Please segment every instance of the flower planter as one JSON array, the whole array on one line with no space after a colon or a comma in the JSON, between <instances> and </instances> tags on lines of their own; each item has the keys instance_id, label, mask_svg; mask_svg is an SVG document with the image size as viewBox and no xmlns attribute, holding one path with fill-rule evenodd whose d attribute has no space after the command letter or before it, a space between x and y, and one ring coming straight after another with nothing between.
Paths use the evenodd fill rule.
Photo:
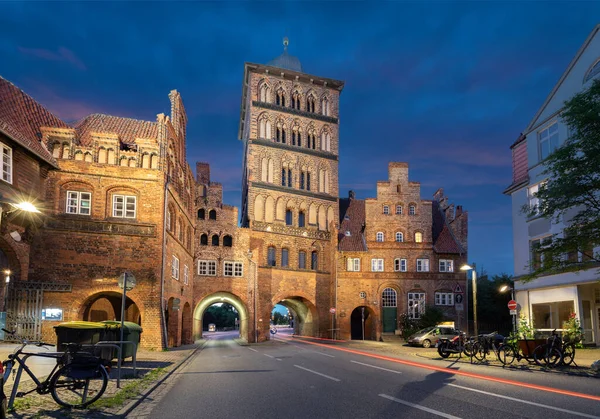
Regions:
<instances>
[{"instance_id":1,"label":"flower planter","mask_svg":"<svg viewBox=\"0 0 600 419\"><path fill-rule=\"evenodd\" d=\"M519 348L524 357L529 357L533 356L535 348L541 345L546 343L546 339L527 339L523 340L518 340Z\"/></svg>"}]
</instances>

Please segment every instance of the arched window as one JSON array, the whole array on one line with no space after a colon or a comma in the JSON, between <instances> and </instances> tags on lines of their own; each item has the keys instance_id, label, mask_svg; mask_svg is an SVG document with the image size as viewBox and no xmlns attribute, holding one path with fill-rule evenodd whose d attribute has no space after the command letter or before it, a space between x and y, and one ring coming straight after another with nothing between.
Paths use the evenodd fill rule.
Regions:
<instances>
[{"instance_id":1,"label":"arched window","mask_svg":"<svg viewBox=\"0 0 600 419\"><path fill-rule=\"evenodd\" d=\"M402 215L403 212L402 207L401 205L396 205L395 213L398 215Z\"/></svg>"},{"instance_id":2,"label":"arched window","mask_svg":"<svg viewBox=\"0 0 600 419\"><path fill-rule=\"evenodd\" d=\"M260 88L260 93L259 98L261 102L269 102L269 86L265 83L266 84L262 84Z\"/></svg>"},{"instance_id":3,"label":"arched window","mask_svg":"<svg viewBox=\"0 0 600 419\"><path fill-rule=\"evenodd\" d=\"M172 214L170 208L167 212L166 217L166 225L167 231L171 231L172 229L171 225L172 219Z\"/></svg>"},{"instance_id":4,"label":"arched window","mask_svg":"<svg viewBox=\"0 0 600 419\"><path fill-rule=\"evenodd\" d=\"M409 215L413 216L416 215L416 206L411 204L409 207Z\"/></svg>"},{"instance_id":5,"label":"arched window","mask_svg":"<svg viewBox=\"0 0 600 419\"><path fill-rule=\"evenodd\" d=\"M383 242L384 240L384 233L382 232L377 232L376 237L376 241L379 242Z\"/></svg>"},{"instance_id":6,"label":"arched window","mask_svg":"<svg viewBox=\"0 0 600 419\"><path fill-rule=\"evenodd\" d=\"M289 265L289 253L288 249L284 249L286 248L282 249L281 258L281 267L288 267Z\"/></svg>"},{"instance_id":7,"label":"arched window","mask_svg":"<svg viewBox=\"0 0 600 419\"><path fill-rule=\"evenodd\" d=\"M287 170L284 168L282 168L281 175L281 182L282 186L286 186L286 178Z\"/></svg>"},{"instance_id":8,"label":"arched window","mask_svg":"<svg viewBox=\"0 0 600 419\"><path fill-rule=\"evenodd\" d=\"M305 227L305 213L302 211L300 211L298 217L298 227Z\"/></svg>"},{"instance_id":9,"label":"arched window","mask_svg":"<svg viewBox=\"0 0 600 419\"><path fill-rule=\"evenodd\" d=\"M308 112L314 113L315 111L315 100L313 95L311 94L310 93L307 97L307 101L306 110Z\"/></svg>"},{"instance_id":10,"label":"arched window","mask_svg":"<svg viewBox=\"0 0 600 419\"><path fill-rule=\"evenodd\" d=\"M286 209L285 218L286 225L291 226L293 223L293 214L291 210L290 209Z\"/></svg>"},{"instance_id":11,"label":"arched window","mask_svg":"<svg viewBox=\"0 0 600 419\"><path fill-rule=\"evenodd\" d=\"M199 209L197 213L198 219L205 219L205 209L201 208L202 209Z\"/></svg>"},{"instance_id":12,"label":"arched window","mask_svg":"<svg viewBox=\"0 0 600 419\"><path fill-rule=\"evenodd\" d=\"M401 232L396 232L396 235L395 236L396 242L403 242L403 233Z\"/></svg>"},{"instance_id":13,"label":"arched window","mask_svg":"<svg viewBox=\"0 0 600 419\"><path fill-rule=\"evenodd\" d=\"M302 251L299 251L298 258L298 268L301 269L306 269L306 252Z\"/></svg>"},{"instance_id":14,"label":"arched window","mask_svg":"<svg viewBox=\"0 0 600 419\"><path fill-rule=\"evenodd\" d=\"M423 241L422 233L420 232L415 232L415 242L420 243Z\"/></svg>"},{"instance_id":15,"label":"arched window","mask_svg":"<svg viewBox=\"0 0 600 419\"><path fill-rule=\"evenodd\" d=\"M299 93L297 90L292 93L291 108L292 106L292 108L300 110L300 100L301 98Z\"/></svg>"},{"instance_id":16,"label":"arched window","mask_svg":"<svg viewBox=\"0 0 600 419\"><path fill-rule=\"evenodd\" d=\"M223 239L223 246L228 247L232 247L232 236L229 235L225 235Z\"/></svg>"},{"instance_id":17,"label":"arched window","mask_svg":"<svg viewBox=\"0 0 600 419\"><path fill-rule=\"evenodd\" d=\"M314 270L318 270L318 255L317 251L312 251L311 256L311 269Z\"/></svg>"},{"instance_id":18,"label":"arched window","mask_svg":"<svg viewBox=\"0 0 600 419\"><path fill-rule=\"evenodd\" d=\"M209 213L209 219L214 220L216 220L217 219L217 215L216 210L210 210Z\"/></svg>"},{"instance_id":19,"label":"arched window","mask_svg":"<svg viewBox=\"0 0 600 419\"><path fill-rule=\"evenodd\" d=\"M385 288L382 293L382 307L397 307L397 294L395 290L391 288Z\"/></svg>"},{"instance_id":20,"label":"arched window","mask_svg":"<svg viewBox=\"0 0 600 419\"><path fill-rule=\"evenodd\" d=\"M276 266L276 262L275 247L271 246L268 248L267 259L267 265L272 267Z\"/></svg>"},{"instance_id":21,"label":"arched window","mask_svg":"<svg viewBox=\"0 0 600 419\"><path fill-rule=\"evenodd\" d=\"M219 238L216 234L212 236L211 243L214 246L219 246Z\"/></svg>"},{"instance_id":22,"label":"arched window","mask_svg":"<svg viewBox=\"0 0 600 419\"><path fill-rule=\"evenodd\" d=\"M152 154L151 157L151 168L153 169L157 169L158 167L158 155L156 154Z\"/></svg>"},{"instance_id":23,"label":"arched window","mask_svg":"<svg viewBox=\"0 0 600 419\"><path fill-rule=\"evenodd\" d=\"M203 245L208 245L208 235L206 234L202 234L200 238L200 244Z\"/></svg>"},{"instance_id":24,"label":"arched window","mask_svg":"<svg viewBox=\"0 0 600 419\"><path fill-rule=\"evenodd\" d=\"M389 207L388 205L384 205L383 208L383 214L385 215L389 215Z\"/></svg>"},{"instance_id":25,"label":"arched window","mask_svg":"<svg viewBox=\"0 0 600 419\"><path fill-rule=\"evenodd\" d=\"M281 106L285 106L285 96L284 92L282 88L281 88L277 91L276 104Z\"/></svg>"}]
</instances>

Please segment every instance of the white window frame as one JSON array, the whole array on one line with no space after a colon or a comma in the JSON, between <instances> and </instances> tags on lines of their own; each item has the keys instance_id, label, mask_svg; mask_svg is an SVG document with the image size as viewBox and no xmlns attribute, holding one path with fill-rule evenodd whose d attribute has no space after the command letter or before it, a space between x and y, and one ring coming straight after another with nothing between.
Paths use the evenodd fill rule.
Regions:
<instances>
[{"instance_id":1,"label":"white window frame","mask_svg":"<svg viewBox=\"0 0 600 419\"><path fill-rule=\"evenodd\" d=\"M66 213L71 214L87 215L91 215L91 192L81 191L67 191L66 204ZM83 205L87 202L87 206Z\"/></svg>"},{"instance_id":2,"label":"white window frame","mask_svg":"<svg viewBox=\"0 0 600 419\"><path fill-rule=\"evenodd\" d=\"M413 216L416 215L416 206L414 205L410 205L409 208L409 215Z\"/></svg>"},{"instance_id":3,"label":"white window frame","mask_svg":"<svg viewBox=\"0 0 600 419\"><path fill-rule=\"evenodd\" d=\"M401 242L405 241L403 239L403 233L401 232L396 232L395 236L396 242Z\"/></svg>"},{"instance_id":4,"label":"white window frame","mask_svg":"<svg viewBox=\"0 0 600 419\"><path fill-rule=\"evenodd\" d=\"M539 198L534 195L539 191L539 187L547 181L543 181L533 185L529 186L527 189L527 193L528 205L531 211L535 213L535 214L539 214L539 210L540 202Z\"/></svg>"},{"instance_id":5,"label":"white window frame","mask_svg":"<svg viewBox=\"0 0 600 419\"><path fill-rule=\"evenodd\" d=\"M10 184L14 183L13 182L13 155L12 148L3 143L0 142L0 147L2 150L2 180Z\"/></svg>"},{"instance_id":6,"label":"white window frame","mask_svg":"<svg viewBox=\"0 0 600 419\"><path fill-rule=\"evenodd\" d=\"M112 201L113 206L112 211L112 217L120 218L135 219L137 211L137 196L114 194ZM133 209L127 209L128 205L133 205Z\"/></svg>"},{"instance_id":7,"label":"white window frame","mask_svg":"<svg viewBox=\"0 0 600 419\"><path fill-rule=\"evenodd\" d=\"M375 258L371 259L371 271L374 272L383 272L384 270L384 259L380 258Z\"/></svg>"},{"instance_id":8,"label":"white window frame","mask_svg":"<svg viewBox=\"0 0 600 419\"><path fill-rule=\"evenodd\" d=\"M389 207L388 205L384 205L383 208L383 213L384 215L388 215L390 214Z\"/></svg>"},{"instance_id":9,"label":"white window frame","mask_svg":"<svg viewBox=\"0 0 600 419\"><path fill-rule=\"evenodd\" d=\"M425 292L409 292L407 297L408 301L407 307L408 317L412 319L420 319L422 314L424 314L425 310Z\"/></svg>"},{"instance_id":10,"label":"white window frame","mask_svg":"<svg viewBox=\"0 0 600 419\"><path fill-rule=\"evenodd\" d=\"M396 258L394 261L394 271L399 272L406 272L407 270L407 259L403 258Z\"/></svg>"},{"instance_id":11,"label":"white window frame","mask_svg":"<svg viewBox=\"0 0 600 419\"><path fill-rule=\"evenodd\" d=\"M384 233L382 232L377 232L376 235L376 241L379 242L384 242Z\"/></svg>"},{"instance_id":12,"label":"white window frame","mask_svg":"<svg viewBox=\"0 0 600 419\"><path fill-rule=\"evenodd\" d=\"M223 270L223 276L234 277L242 277L243 275L243 264L242 262L230 261L224 261Z\"/></svg>"},{"instance_id":13,"label":"white window frame","mask_svg":"<svg viewBox=\"0 0 600 419\"><path fill-rule=\"evenodd\" d=\"M454 265L453 260L441 259L439 261L439 272L454 272Z\"/></svg>"},{"instance_id":14,"label":"white window frame","mask_svg":"<svg viewBox=\"0 0 600 419\"><path fill-rule=\"evenodd\" d=\"M198 265L197 267L198 275L205 276L216 276L217 274L217 262L214 260L198 260Z\"/></svg>"},{"instance_id":15,"label":"white window frame","mask_svg":"<svg viewBox=\"0 0 600 419\"><path fill-rule=\"evenodd\" d=\"M427 258L419 258L416 260L417 266L417 272L429 272L429 259Z\"/></svg>"},{"instance_id":16,"label":"white window frame","mask_svg":"<svg viewBox=\"0 0 600 419\"><path fill-rule=\"evenodd\" d=\"M179 260L174 254L172 257L172 267L171 265L172 270L171 273L173 278L174 278L177 280L179 280Z\"/></svg>"},{"instance_id":17,"label":"white window frame","mask_svg":"<svg viewBox=\"0 0 600 419\"><path fill-rule=\"evenodd\" d=\"M403 210L401 205L396 205L395 214L397 215L401 215L403 214Z\"/></svg>"},{"instance_id":18,"label":"white window frame","mask_svg":"<svg viewBox=\"0 0 600 419\"><path fill-rule=\"evenodd\" d=\"M540 160L544 160L554 151L559 147L559 130L558 124L555 120L544 128L538 131L538 136L539 152ZM544 146L547 142L547 151L544 155ZM552 129L552 133L550 132Z\"/></svg>"},{"instance_id":19,"label":"white window frame","mask_svg":"<svg viewBox=\"0 0 600 419\"><path fill-rule=\"evenodd\" d=\"M435 292L435 305L448 306L453 306L454 304L454 293L450 292Z\"/></svg>"},{"instance_id":20,"label":"white window frame","mask_svg":"<svg viewBox=\"0 0 600 419\"><path fill-rule=\"evenodd\" d=\"M348 258L347 261L347 271L351 271L356 272L360 271L360 258Z\"/></svg>"},{"instance_id":21,"label":"white window frame","mask_svg":"<svg viewBox=\"0 0 600 419\"><path fill-rule=\"evenodd\" d=\"M188 265L184 265L184 284L187 285L188 285L189 281L189 270Z\"/></svg>"}]
</instances>

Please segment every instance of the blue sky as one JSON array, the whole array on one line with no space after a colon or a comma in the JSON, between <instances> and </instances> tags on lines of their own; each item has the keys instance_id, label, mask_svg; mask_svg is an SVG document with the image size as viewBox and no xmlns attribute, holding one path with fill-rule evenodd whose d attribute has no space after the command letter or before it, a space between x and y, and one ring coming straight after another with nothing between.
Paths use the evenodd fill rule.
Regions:
<instances>
[{"instance_id":1,"label":"blue sky","mask_svg":"<svg viewBox=\"0 0 600 419\"><path fill-rule=\"evenodd\" d=\"M376 181L386 180L388 161L409 162L411 180L421 182L423 198L430 199L437 188L443 187L450 200L469 211L469 259L491 274L513 273L510 198L501 194L511 181L510 145L529 122L594 26L600 13L600 2L449 2L236 2L0 2L0 73L63 119L70 122L94 112L154 121L158 113L171 111L167 94L174 88L181 92L188 114L188 160L193 169L197 161L210 162L212 181L223 182L225 203L239 206L241 190L241 143L236 139L244 62L266 63L282 52L282 39L286 34L290 40L289 53L299 57L307 73L346 81L340 112L340 193L344 198L351 188L359 198L375 197Z\"/></svg>"}]
</instances>

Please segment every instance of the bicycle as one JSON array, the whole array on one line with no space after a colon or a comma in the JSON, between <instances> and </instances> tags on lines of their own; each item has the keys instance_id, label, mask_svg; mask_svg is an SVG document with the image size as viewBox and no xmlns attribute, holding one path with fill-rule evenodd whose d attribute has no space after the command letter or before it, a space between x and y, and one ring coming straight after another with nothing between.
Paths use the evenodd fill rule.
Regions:
<instances>
[{"instance_id":1,"label":"bicycle","mask_svg":"<svg viewBox=\"0 0 600 419\"><path fill-rule=\"evenodd\" d=\"M111 366L105 366L104 361L88 352L82 352L80 343L65 343L66 349L63 353L24 352L24 348L28 345L35 345L39 347L55 346L54 345L42 342L31 342L21 338L21 345L2 362L3 376L3 384L7 381L15 365L19 365L10 399L9 407L11 407L15 397L22 397L35 391L39 394L51 394L52 398L61 406L69 408L83 408L97 401L102 395L106 389L109 377L107 367L109 371ZM25 363L30 356L53 358L57 359L57 363L44 381L40 381ZM24 392L17 392L22 371L26 372L36 385L32 390ZM5 333L15 335L15 333L2 328Z\"/></svg>"},{"instance_id":2,"label":"bicycle","mask_svg":"<svg viewBox=\"0 0 600 419\"><path fill-rule=\"evenodd\" d=\"M476 359L480 361L484 361L489 353L492 352L496 355L497 359L504 365L510 364L514 361L515 357L514 349L503 342L496 346L496 340L497 332L494 332L487 335L479 335L478 340L474 343L473 354Z\"/></svg>"},{"instance_id":3,"label":"bicycle","mask_svg":"<svg viewBox=\"0 0 600 419\"><path fill-rule=\"evenodd\" d=\"M534 359L537 365L542 366L553 367L563 362L562 341L560 337L556 334L556 329L554 329L551 336L548 338L546 343L537 347L534 352ZM573 357L574 355L574 347L573 349Z\"/></svg>"}]
</instances>

